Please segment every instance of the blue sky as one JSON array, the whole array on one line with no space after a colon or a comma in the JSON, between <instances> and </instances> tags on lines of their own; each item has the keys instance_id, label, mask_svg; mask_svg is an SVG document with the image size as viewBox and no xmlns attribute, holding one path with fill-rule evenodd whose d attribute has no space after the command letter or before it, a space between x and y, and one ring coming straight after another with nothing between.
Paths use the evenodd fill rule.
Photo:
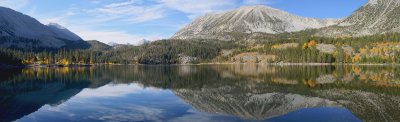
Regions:
<instances>
[{"instance_id":1,"label":"blue sky","mask_svg":"<svg viewBox=\"0 0 400 122\"><path fill-rule=\"evenodd\" d=\"M0 5L14 9L37 19L44 24L52 22L59 23L77 34L86 40L98 40L106 43L110 42L139 44L141 39L147 39L151 40L162 39L171 37L174 33L197 17L206 13L226 11L237 8L241 6L260 5L266 5L298 15L307 17L322 18L343 18L349 15L364 4L369 0L0 0Z\"/></svg>"}]
</instances>

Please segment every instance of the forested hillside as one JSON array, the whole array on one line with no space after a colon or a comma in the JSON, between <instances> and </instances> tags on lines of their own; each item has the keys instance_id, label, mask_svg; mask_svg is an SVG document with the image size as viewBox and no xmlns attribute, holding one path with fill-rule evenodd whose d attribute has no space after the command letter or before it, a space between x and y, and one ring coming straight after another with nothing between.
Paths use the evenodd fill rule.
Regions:
<instances>
[{"instance_id":1,"label":"forested hillside","mask_svg":"<svg viewBox=\"0 0 400 122\"><path fill-rule=\"evenodd\" d=\"M0 52L2 59L1 63L15 65L21 64L28 65L57 65L61 66L80 65L109 64L181 64L214 63L356 63L376 63L395 64L400 63L400 34L394 33L368 36L363 37L333 38L301 36L286 36L289 38L283 38L279 39L275 38L262 38L252 42L244 41L195 40L161 40L138 46L124 46L111 48L96 41L88 43L94 48L80 49L66 49L43 51L38 52L32 51L21 51L10 49L1 49ZM285 35L276 35L283 37Z\"/></svg>"},{"instance_id":2,"label":"forested hillside","mask_svg":"<svg viewBox=\"0 0 400 122\"><path fill-rule=\"evenodd\" d=\"M25 65L57 65L61 66L78 65L108 64L168 64L193 63L208 62L218 56L220 51L224 49L233 49L237 48L237 44L223 41L209 40L162 40L140 46L128 46L118 47L111 49L106 48L105 50L99 51L99 46L94 46L94 48L82 49L61 49L57 51L42 51L38 52L30 51L23 51L7 49L0 49L0 52L12 57Z\"/></svg>"}]
</instances>

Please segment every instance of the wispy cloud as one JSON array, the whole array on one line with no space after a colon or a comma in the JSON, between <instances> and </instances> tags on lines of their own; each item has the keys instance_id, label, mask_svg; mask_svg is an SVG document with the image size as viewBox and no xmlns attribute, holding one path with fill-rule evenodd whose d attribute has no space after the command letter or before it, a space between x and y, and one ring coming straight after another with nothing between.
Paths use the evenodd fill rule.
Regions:
<instances>
[{"instance_id":1,"label":"wispy cloud","mask_svg":"<svg viewBox=\"0 0 400 122\"><path fill-rule=\"evenodd\" d=\"M114 42L122 44L129 44L138 45L142 44L144 39L153 40L157 40L162 38L162 36L158 35L137 35L129 33L125 31L108 30L98 29L92 29L89 27L83 27L71 26L69 29L76 33L81 37L84 39L89 40L97 40L106 43Z\"/></svg>"},{"instance_id":2,"label":"wispy cloud","mask_svg":"<svg viewBox=\"0 0 400 122\"><path fill-rule=\"evenodd\" d=\"M104 5L103 7L97 8L93 10L90 10L87 12L97 17L95 18L99 20L104 20L99 22L115 21L119 21L126 22L130 24L140 23L158 19L163 18L165 14L163 9L161 5L142 5L142 2L139 0L130 0L128 1L111 3L111 4Z\"/></svg>"},{"instance_id":3,"label":"wispy cloud","mask_svg":"<svg viewBox=\"0 0 400 122\"><path fill-rule=\"evenodd\" d=\"M0 0L0 6L11 8L15 10L18 10L26 6L29 2L29 0Z\"/></svg>"},{"instance_id":4,"label":"wispy cloud","mask_svg":"<svg viewBox=\"0 0 400 122\"><path fill-rule=\"evenodd\" d=\"M273 1L271 0L244 0L242 1L244 5L268 5L273 3Z\"/></svg>"},{"instance_id":5,"label":"wispy cloud","mask_svg":"<svg viewBox=\"0 0 400 122\"><path fill-rule=\"evenodd\" d=\"M94 4L98 4L102 3L102 0L90 0L90 3Z\"/></svg>"},{"instance_id":6,"label":"wispy cloud","mask_svg":"<svg viewBox=\"0 0 400 122\"><path fill-rule=\"evenodd\" d=\"M142 92L149 92L156 93L161 91L152 87L146 88L142 85L140 84L133 83L131 84L109 84L96 89L85 89L81 92L74 97L76 97L88 99L89 98L97 98L101 97L105 98L110 97L123 97L129 94L136 94Z\"/></svg>"},{"instance_id":7,"label":"wispy cloud","mask_svg":"<svg viewBox=\"0 0 400 122\"><path fill-rule=\"evenodd\" d=\"M98 26L113 25L121 26L121 25L129 27L130 26L164 17L163 16L162 9L160 5L156 5L148 6L138 5L142 2L127 1L123 2L116 2L105 4L102 3L102 1L91 0L90 2L96 2L96 4L102 4L104 5L99 5L91 10L88 10L88 8L80 8L70 7L61 11L41 13L35 9L31 9L27 14L36 18L43 24L53 23L57 23L67 28L81 37L86 40L97 40L106 43L112 42L116 42L122 44L128 44L139 45L143 43L143 40L156 40L161 39L166 37L156 33L163 33L161 32L155 32L152 34L136 34L128 30L114 29L113 27L109 27L103 28ZM6 4L11 6L11 2ZM27 7L23 8L26 9Z\"/></svg>"},{"instance_id":8,"label":"wispy cloud","mask_svg":"<svg viewBox=\"0 0 400 122\"><path fill-rule=\"evenodd\" d=\"M87 0L76 2L69 4L59 4L56 2L49 3L49 1L41 0L0 0L0 6L8 7L16 10L23 11L27 14L37 19L44 24L54 22L64 26L80 36L84 39L89 40L98 40L106 43L111 42L136 44L140 44L143 39L154 40L169 37L180 28L174 26L182 26L197 17L207 13L224 11L234 9L243 5L260 5L271 4L270 0ZM51 8L51 10L44 9L42 8L48 4L56 4L57 7ZM146 31L138 31L142 29Z\"/></svg>"},{"instance_id":9,"label":"wispy cloud","mask_svg":"<svg viewBox=\"0 0 400 122\"><path fill-rule=\"evenodd\" d=\"M65 19L75 15L76 13L72 11L67 11L67 12L58 16L54 17L47 18L41 19L41 22L44 24L53 23L57 23L62 25L66 25L67 23L66 24Z\"/></svg>"},{"instance_id":10,"label":"wispy cloud","mask_svg":"<svg viewBox=\"0 0 400 122\"><path fill-rule=\"evenodd\" d=\"M138 0L127 0L129 1L120 2L112 3L108 5L104 6L107 7L111 8L114 7L118 7L125 6L129 5L142 3L142 1Z\"/></svg>"},{"instance_id":11,"label":"wispy cloud","mask_svg":"<svg viewBox=\"0 0 400 122\"><path fill-rule=\"evenodd\" d=\"M189 18L192 18L196 16L202 15L206 13L214 12L219 11L223 11L225 10L234 8L236 5L236 4L235 0L160 0L162 4L171 9L177 10L187 14Z\"/></svg>"}]
</instances>

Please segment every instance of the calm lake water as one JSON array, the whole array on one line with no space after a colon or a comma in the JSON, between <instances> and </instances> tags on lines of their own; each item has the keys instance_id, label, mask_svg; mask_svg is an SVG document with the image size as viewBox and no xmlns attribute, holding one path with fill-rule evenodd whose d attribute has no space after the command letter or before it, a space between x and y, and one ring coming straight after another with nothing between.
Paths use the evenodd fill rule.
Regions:
<instances>
[{"instance_id":1,"label":"calm lake water","mask_svg":"<svg viewBox=\"0 0 400 122\"><path fill-rule=\"evenodd\" d=\"M75 68L36 68L16 70L0 70L0 121L41 122L90 121L202 121L210 122L215 121L219 122L228 121L284 121L328 122L332 121L347 122L370 121L378 122L385 121L400 121L400 67L366 66L288 66L244 65L210 65L206 66L114 66Z\"/></svg>"}]
</instances>

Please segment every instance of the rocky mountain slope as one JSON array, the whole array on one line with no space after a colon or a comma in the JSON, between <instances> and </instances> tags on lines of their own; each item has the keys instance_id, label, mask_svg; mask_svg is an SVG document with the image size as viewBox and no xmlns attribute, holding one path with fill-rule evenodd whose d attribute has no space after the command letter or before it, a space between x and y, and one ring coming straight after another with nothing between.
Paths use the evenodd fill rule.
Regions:
<instances>
[{"instance_id":1,"label":"rocky mountain slope","mask_svg":"<svg viewBox=\"0 0 400 122\"><path fill-rule=\"evenodd\" d=\"M312 94L304 95L306 94L286 93L269 91L268 93L265 89L256 88L245 92L241 91L237 91L240 87L223 86L225 87L213 88L205 88L197 90L181 89L173 90L174 93L184 101L197 109L195 110L212 113L220 113L220 114L237 116L244 119L253 120L263 120L281 116L289 113L307 108L319 108L323 107L346 108L363 121L398 121L399 119L398 112L395 112L399 105L400 96L387 95L378 93L353 90L335 89L313 90L309 90ZM272 85L270 88L274 89Z\"/></svg>"},{"instance_id":2,"label":"rocky mountain slope","mask_svg":"<svg viewBox=\"0 0 400 122\"><path fill-rule=\"evenodd\" d=\"M247 33L260 32L264 33L273 34L288 32L294 32L309 29L320 28L336 24L337 20L324 20L311 18L307 18L294 15L284 11L265 6L246 6L238 9L222 13L210 14L200 17L190 24L185 27L175 34L172 38L177 39L192 39L194 38L209 39L232 40L233 38L232 34L237 33Z\"/></svg>"},{"instance_id":3,"label":"rocky mountain slope","mask_svg":"<svg viewBox=\"0 0 400 122\"><path fill-rule=\"evenodd\" d=\"M231 89L235 88L227 87L222 87L215 89L210 89L208 88L200 91L196 90L192 90L184 89L174 90L174 94L180 97L182 100L196 108L198 110L211 113L219 113L227 115L232 115L240 117L244 119L253 120L263 120L272 118L284 115L290 112L306 108L331 107L342 107L337 102L324 99L317 97L310 97L297 94L273 93L263 93L259 94L247 93L238 94L238 92Z\"/></svg>"},{"instance_id":4,"label":"rocky mountain slope","mask_svg":"<svg viewBox=\"0 0 400 122\"><path fill-rule=\"evenodd\" d=\"M54 35L59 38L70 40L81 40L83 39L79 37L79 36L74 33L70 31L66 28L56 23L51 23L47 25L51 32L53 32Z\"/></svg>"},{"instance_id":5,"label":"rocky mountain slope","mask_svg":"<svg viewBox=\"0 0 400 122\"><path fill-rule=\"evenodd\" d=\"M391 32L400 32L400 19L398 18L400 14L400 0L369 0L369 2L357 10L350 16L340 22L335 26L323 29L317 33L317 35L326 36L362 36L366 35L379 34Z\"/></svg>"},{"instance_id":6,"label":"rocky mountain slope","mask_svg":"<svg viewBox=\"0 0 400 122\"><path fill-rule=\"evenodd\" d=\"M8 8L0 7L0 36L1 40L0 43L0 47L4 47L9 48L9 47L16 48L59 48L66 45L67 43L76 42L81 42L82 40L80 37L61 26L57 24L49 24L48 26L44 25L35 19L27 15L18 12Z\"/></svg>"}]
</instances>

